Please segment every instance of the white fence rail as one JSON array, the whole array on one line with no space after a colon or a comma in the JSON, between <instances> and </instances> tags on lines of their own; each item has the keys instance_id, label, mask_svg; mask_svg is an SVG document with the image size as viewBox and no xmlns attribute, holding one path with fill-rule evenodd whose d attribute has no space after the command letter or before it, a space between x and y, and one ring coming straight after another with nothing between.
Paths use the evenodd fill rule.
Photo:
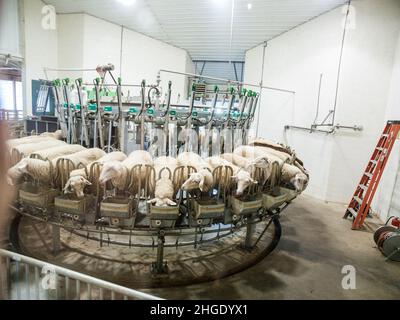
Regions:
<instances>
[{"instance_id":1,"label":"white fence rail","mask_svg":"<svg viewBox=\"0 0 400 320\"><path fill-rule=\"evenodd\" d=\"M162 300L162 299L149 294L127 288L86 275L61 267L8 251L0 249L0 280L4 275L6 290L6 299L13 300Z\"/></svg>"}]
</instances>

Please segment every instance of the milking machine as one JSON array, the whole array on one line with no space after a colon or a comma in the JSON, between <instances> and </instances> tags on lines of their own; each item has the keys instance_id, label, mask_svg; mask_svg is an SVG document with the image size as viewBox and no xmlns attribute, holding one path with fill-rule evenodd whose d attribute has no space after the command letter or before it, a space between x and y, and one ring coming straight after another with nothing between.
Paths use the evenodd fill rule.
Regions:
<instances>
[{"instance_id":1,"label":"milking machine","mask_svg":"<svg viewBox=\"0 0 400 320\"><path fill-rule=\"evenodd\" d=\"M237 234L244 234L243 249L251 251L261 240L268 243L270 249L275 247L280 236L279 214L298 194L280 188L280 167L276 171L278 177L267 185L262 183L251 185L242 197L237 196L234 191L236 187L232 167L220 167L211 172L215 183L209 192L184 192L179 188L196 169L191 167L180 167L172 172L166 167L162 173L167 173L176 188L174 198L175 206L161 206L149 205L148 201L153 199L156 182L161 178L161 172L157 178L153 167L138 166L127 172L128 179L124 190L113 190L110 196L111 185L103 186L99 184L101 165L96 163L88 167L83 166L92 185L86 186L84 198L61 193L69 173L76 167L61 159L53 171L51 190L55 190L49 205L44 206L46 222L54 226L56 242L58 228L63 228L75 236L99 241L101 247L105 243L131 247L144 247L157 250L157 257L153 267L153 273L164 273L168 271L164 257L164 248L170 247L193 246L193 248ZM258 106L259 94L250 90L230 88L224 93L215 86L210 100L196 94L196 83L192 87L186 100L183 95L178 95L178 101L172 101L173 84L169 82L166 88L162 88L159 76L156 84L147 84L145 80L138 84L126 84L120 79L113 79L111 65L98 69L101 77L94 79L93 83L83 83L82 79L77 79L72 87L68 79L54 81L53 90L55 94L60 125L69 143L80 143L87 147L98 147L107 152L120 150L128 154L135 150L148 150L155 157L166 155L176 157L180 152L189 151L199 153L203 158L232 151L238 144L247 143L249 129ZM41 219L30 209L26 194L20 192L16 205L21 214ZM254 180L263 181L262 170L257 167L252 174ZM115 83L105 84L105 74L110 74ZM127 90L138 89L139 95L133 98ZM144 181L136 179L144 169L146 177ZM73 90L77 99L71 99ZM281 192L272 193L277 187ZM137 241L135 236L140 236L141 241ZM119 236L111 239L110 234ZM257 227L260 232L256 238Z\"/></svg>"}]
</instances>

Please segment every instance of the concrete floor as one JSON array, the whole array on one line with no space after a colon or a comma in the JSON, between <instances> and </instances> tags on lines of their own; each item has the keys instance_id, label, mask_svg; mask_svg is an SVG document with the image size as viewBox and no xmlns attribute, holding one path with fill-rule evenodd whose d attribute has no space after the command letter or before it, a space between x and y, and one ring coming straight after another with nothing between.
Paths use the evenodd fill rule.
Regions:
<instances>
[{"instance_id":1,"label":"concrete floor","mask_svg":"<svg viewBox=\"0 0 400 320\"><path fill-rule=\"evenodd\" d=\"M260 263L241 273L227 278L209 283L184 287L144 290L167 299L400 299L400 263L385 260L373 241L373 231L378 226L371 226L371 230L359 231L350 231L351 221L341 219L346 208L342 205L325 203L303 195L293 203L285 212L281 220L283 229L282 238L276 250ZM341 272L344 265L353 265L356 269L356 290L344 290L341 284L344 276Z\"/></svg>"}]
</instances>

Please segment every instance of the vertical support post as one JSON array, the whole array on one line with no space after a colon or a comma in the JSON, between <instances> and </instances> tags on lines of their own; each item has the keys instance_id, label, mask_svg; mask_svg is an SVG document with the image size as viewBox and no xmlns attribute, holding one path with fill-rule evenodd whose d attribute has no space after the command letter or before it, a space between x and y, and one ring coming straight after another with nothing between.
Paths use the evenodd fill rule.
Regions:
<instances>
[{"instance_id":1,"label":"vertical support post","mask_svg":"<svg viewBox=\"0 0 400 320\"><path fill-rule=\"evenodd\" d=\"M167 273L167 268L163 258L164 256L164 252L165 236L164 231L161 230L158 235L157 257L157 261L153 264L152 268L152 272L158 274Z\"/></svg>"},{"instance_id":2,"label":"vertical support post","mask_svg":"<svg viewBox=\"0 0 400 320\"><path fill-rule=\"evenodd\" d=\"M248 216L247 221L246 236L244 246L245 249L250 250L253 248L252 243L252 238L254 234L255 230L256 224L252 223L254 222L254 215L252 214Z\"/></svg>"},{"instance_id":3,"label":"vertical support post","mask_svg":"<svg viewBox=\"0 0 400 320\"><path fill-rule=\"evenodd\" d=\"M58 226L52 225L52 230L53 250L53 254L56 255L60 252L61 248L60 231L60 227Z\"/></svg>"},{"instance_id":4,"label":"vertical support post","mask_svg":"<svg viewBox=\"0 0 400 320\"><path fill-rule=\"evenodd\" d=\"M9 299L9 286L10 282L9 275L9 269L10 267L9 258L6 258L0 257L0 300L5 300Z\"/></svg>"}]
</instances>

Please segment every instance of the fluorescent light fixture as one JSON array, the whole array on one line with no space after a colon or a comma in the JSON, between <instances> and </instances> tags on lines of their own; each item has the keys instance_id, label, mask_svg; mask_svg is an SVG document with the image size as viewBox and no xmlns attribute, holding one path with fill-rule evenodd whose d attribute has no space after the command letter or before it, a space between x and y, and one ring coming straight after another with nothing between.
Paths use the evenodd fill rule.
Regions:
<instances>
[{"instance_id":1,"label":"fluorescent light fixture","mask_svg":"<svg viewBox=\"0 0 400 320\"><path fill-rule=\"evenodd\" d=\"M126 6L128 6L132 5L137 1L135 0L115 0L118 2Z\"/></svg>"},{"instance_id":2,"label":"fluorescent light fixture","mask_svg":"<svg viewBox=\"0 0 400 320\"><path fill-rule=\"evenodd\" d=\"M252 8L252 3L248 3L247 6L248 10L251 10Z\"/></svg>"}]
</instances>

